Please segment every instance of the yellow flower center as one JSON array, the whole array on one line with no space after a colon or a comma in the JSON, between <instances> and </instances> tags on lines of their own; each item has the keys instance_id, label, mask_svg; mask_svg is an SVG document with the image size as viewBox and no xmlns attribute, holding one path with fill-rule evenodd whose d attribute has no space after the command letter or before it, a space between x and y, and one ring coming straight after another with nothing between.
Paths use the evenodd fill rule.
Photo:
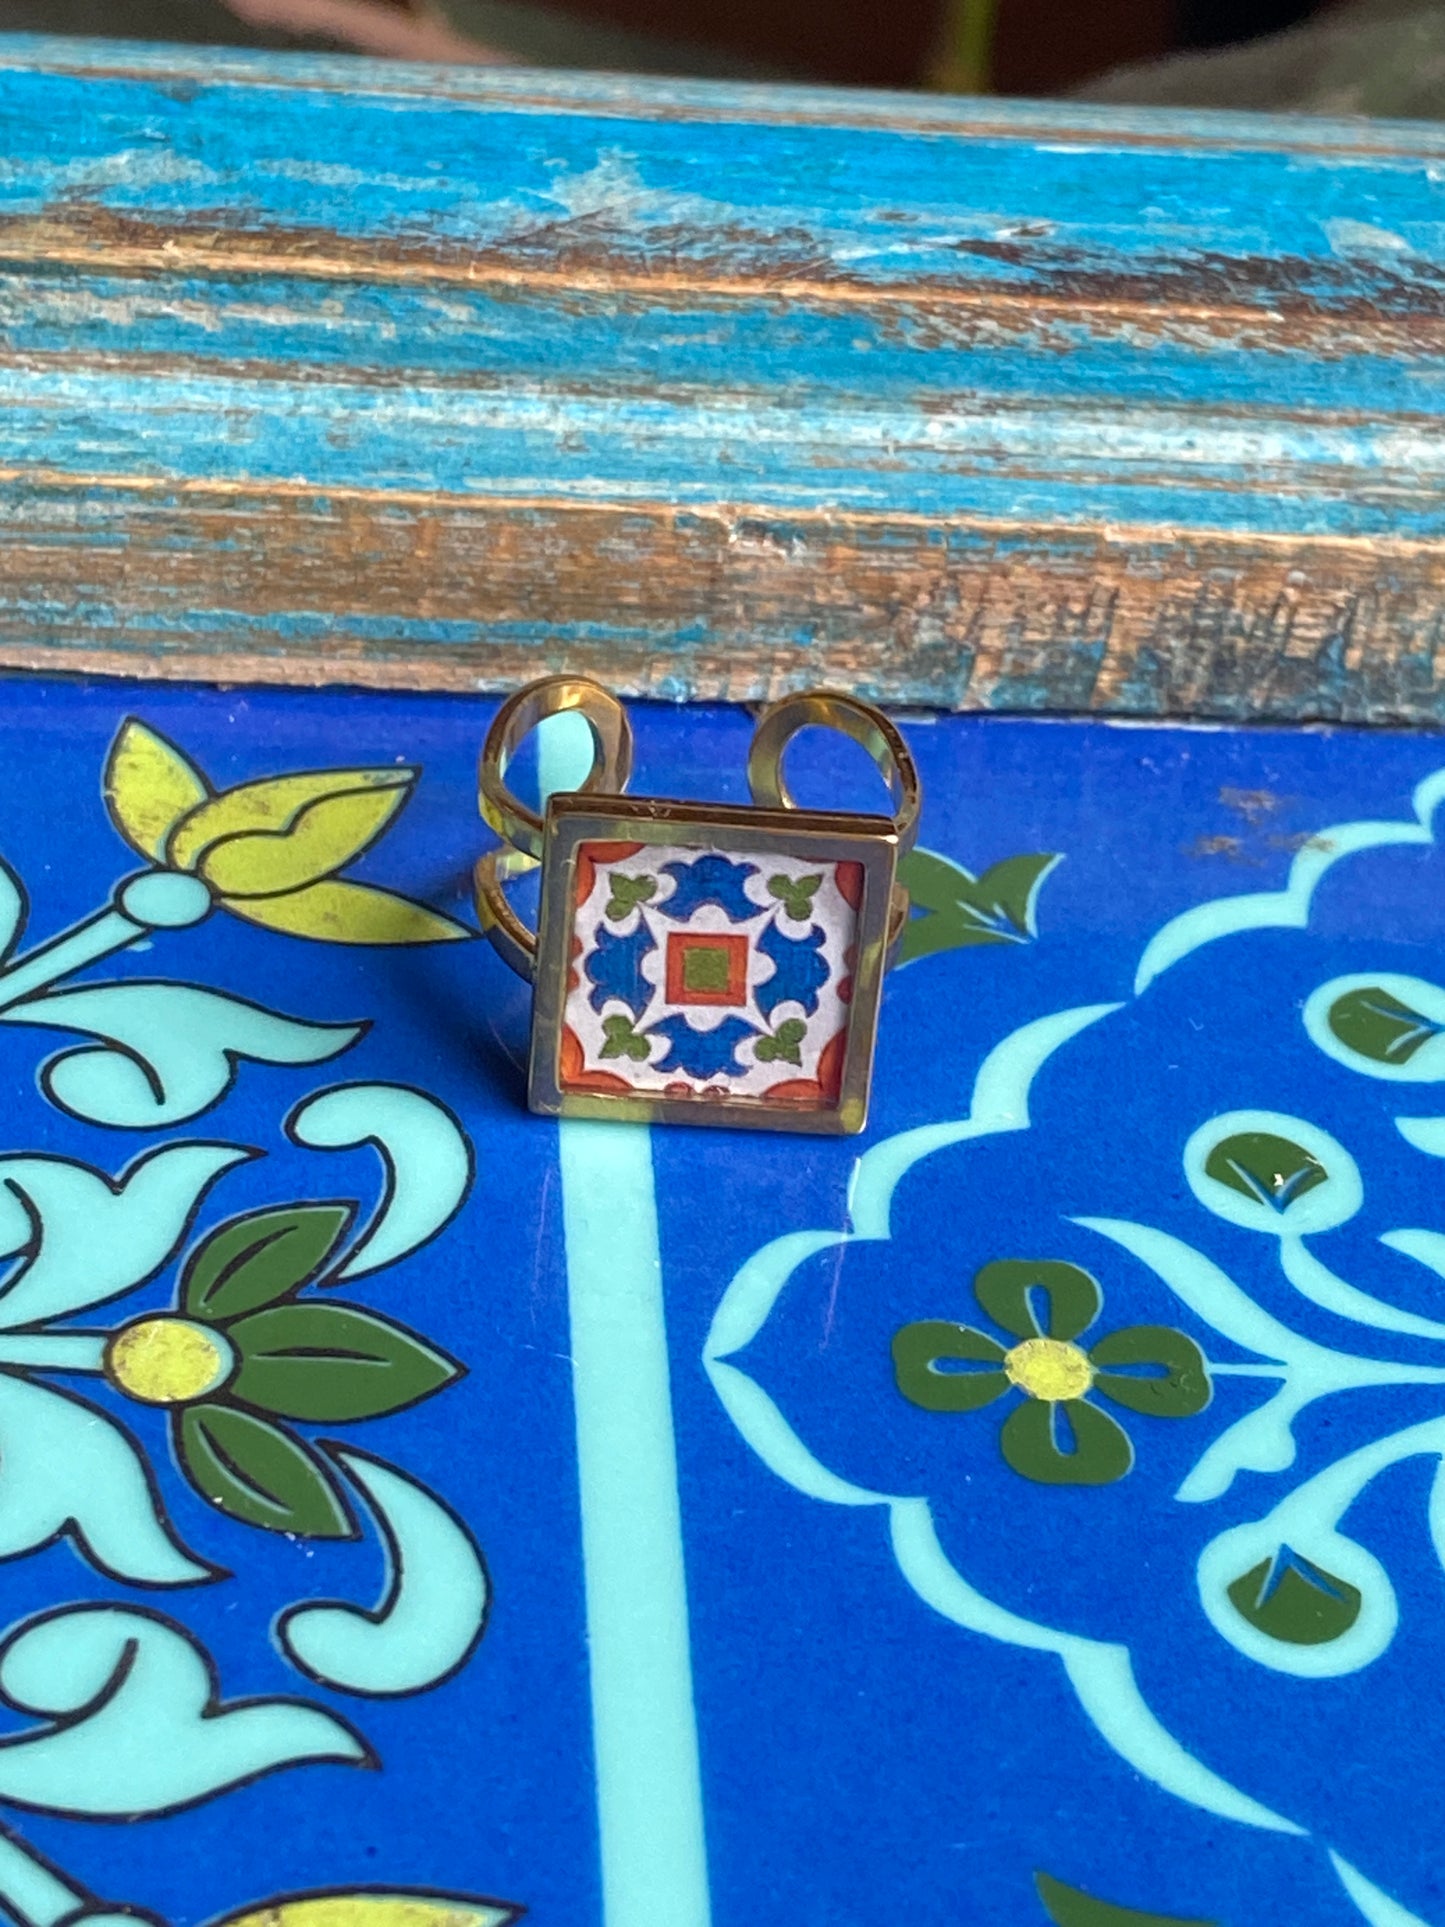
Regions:
<instances>
[{"instance_id":1,"label":"yellow flower center","mask_svg":"<svg viewBox=\"0 0 1445 1927\"><path fill-rule=\"evenodd\" d=\"M1094 1368L1086 1353L1073 1343L1039 1336L1022 1342L1007 1353L1004 1360L1004 1369L1011 1381L1030 1397L1051 1402L1059 1402L1080 1398L1089 1391L1095 1376Z\"/></svg>"},{"instance_id":2,"label":"yellow flower center","mask_svg":"<svg viewBox=\"0 0 1445 1927\"><path fill-rule=\"evenodd\" d=\"M230 1349L223 1338L206 1327L176 1316L146 1317L121 1329L111 1339L105 1351L105 1374L117 1389L137 1401L160 1406L187 1403L216 1388L226 1377L231 1366Z\"/></svg>"}]
</instances>

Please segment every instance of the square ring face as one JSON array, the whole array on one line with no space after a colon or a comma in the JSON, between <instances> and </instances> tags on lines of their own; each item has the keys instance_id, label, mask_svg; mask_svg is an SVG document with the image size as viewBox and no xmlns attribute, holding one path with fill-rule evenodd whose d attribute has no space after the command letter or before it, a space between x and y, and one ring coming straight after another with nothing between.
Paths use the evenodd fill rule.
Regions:
<instances>
[{"instance_id":1,"label":"square ring face","mask_svg":"<svg viewBox=\"0 0 1445 1927\"><path fill-rule=\"evenodd\" d=\"M863 1128L897 853L894 825L882 817L566 795L555 798L548 810L531 1053L530 1104L541 1113L841 1133Z\"/></svg>"}]
</instances>

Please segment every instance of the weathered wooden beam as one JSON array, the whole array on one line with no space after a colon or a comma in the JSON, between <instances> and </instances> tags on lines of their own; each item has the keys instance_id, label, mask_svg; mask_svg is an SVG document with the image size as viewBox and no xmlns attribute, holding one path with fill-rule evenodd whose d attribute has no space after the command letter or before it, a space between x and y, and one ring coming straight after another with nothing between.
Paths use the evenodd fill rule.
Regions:
<instances>
[{"instance_id":1,"label":"weathered wooden beam","mask_svg":"<svg viewBox=\"0 0 1445 1927\"><path fill-rule=\"evenodd\" d=\"M840 680L882 699L957 707L1432 723L1445 717L1445 129L1134 112L455 70L0 39L0 664L165 675L499 689L553 666L587 667L633 693L749 698Z\"/></svg>"}]
</instances>

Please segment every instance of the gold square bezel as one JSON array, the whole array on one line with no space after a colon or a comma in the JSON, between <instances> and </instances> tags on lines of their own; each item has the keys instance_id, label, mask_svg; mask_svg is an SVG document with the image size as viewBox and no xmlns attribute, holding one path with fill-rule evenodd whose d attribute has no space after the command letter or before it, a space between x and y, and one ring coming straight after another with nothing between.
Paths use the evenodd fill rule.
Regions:
<instances>
[{"instance_id":1,"label":"gold square bezel","mask_svg":"<svg viewBox=\"0 0 1445 1927\"><path fill-rule=\"evenodd\" d=\"M537 1113L565 1117L834 1134L854 1134L865 1126L898 850L894 821L881 816L573 794L554 795L547 808L530 1057L529 1104ZM815 1106L769 1101L764 1097L689 1097L570 1090L561 1082L560 1063L575 917L575 881L579 847L588 842L625 842L661 847L703 842L723 852L859 863L864 878L842 1071L837 1104Z\"/></svg>"}]
</instances>

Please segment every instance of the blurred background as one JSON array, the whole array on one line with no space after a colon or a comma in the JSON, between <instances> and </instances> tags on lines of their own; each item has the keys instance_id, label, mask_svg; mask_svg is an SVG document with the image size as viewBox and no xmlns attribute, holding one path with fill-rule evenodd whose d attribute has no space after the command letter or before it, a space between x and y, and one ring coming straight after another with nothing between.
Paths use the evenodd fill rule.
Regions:
<instances>
[{"instance_id":1,"label":"blurred background","mask_svg":"<svg viewBox=\"0 0 1445 1927\"><path fill-rule=\"evenodd\" d=\"M1435 117L1445 111L1445 0L1067 0L555 0L543 7L512 0L0 0L0 29L236 45L356 51L399 58L629 69L648 72L1036 96L1074 94L1122 103L1194 104Z\"/></svg>"}]
</instances>

